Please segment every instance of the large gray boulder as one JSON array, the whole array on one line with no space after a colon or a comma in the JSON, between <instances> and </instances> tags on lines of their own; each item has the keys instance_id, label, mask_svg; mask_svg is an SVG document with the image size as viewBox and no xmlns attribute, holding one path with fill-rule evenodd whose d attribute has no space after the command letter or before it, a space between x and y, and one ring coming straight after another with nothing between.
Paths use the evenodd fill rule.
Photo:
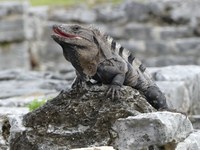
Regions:
<instances>
[{"instance_id":1,"label":"large gray boulder","mask_svg":"<svg viewBox=\"0 0 200 150\"><path fill-rule=\"evenodd\" d=\"M189 96L189 93L185 84L183 81L158 81L157 84L160 88L162 92L164 92L166 97L168 106L172 109L174 109L178 111L187 112L189 112L190 108L192 105L192 101Z\"/></svg>"},{"instance_id":2,"label":"large gray boulder","mask_svg":"<svg viewBox=\"0 0 200 150\"><path fill-rule=\"evenodd\" d=\"M33 71L29 71L18 69L14 70L9 70L1 71L0 74L0 85L1 83L0 89L1 93L0 94L0 102L1 100L3 101L8 98L20 96L36 96L47 95L52 93L56 93L56 92L66 88L69 88L69 84L70 82L65 80L65 77L58 75L46 72L42 73L40 73ZM1 101L0 105L5 106Z\"/></svg>"},{"instance_id":3,"label":"large gray boulder","mask_svg":"<svg viewBox=\"0 0 200 150\"><path fill-rule=\"evenodd\" d=\"M29 46L27 41L23 41L25 42L6 43L2 44L0 42L0 70L9 69L24 68L22 69L27 70L31 68L29 53Z\"/></svg>"},{"instance_id":4,"label":"large gray boulder","mask_svg":"<svg viewBox=\"0 0 200 150\"><path fill-rule=\"evenodd\" d=\"M189 135L185 140L181 142L176 146L175 150L200 150L200 130L198 130L194 132Z\"/></svg>"},{"instance_id":5,"label":"large gray boulder","mask_svg":"<svg viewBox=\"0 0 200 150\"><path fill-rule=\"evenodd\" d=\"M1 17L0 24L0 42L7 42L20 41L24 40L28 38L27 31L27 20L28 20L26 16L27 12L28 7L29 9L29 4L26 2L1 2L0 5L0 19Z\"/></svg>"},{"instance_id":6,"label":"large gray boulder","mask_svg":"<svg viewBox=\"0 0 200 150\"><path fill-rule=\"evenodd\" d=\"M158 81L162 82L163 81L174 82L174 81L178 82L179 81L184 82L184 85L187 90L187 92L183 87L182 91L183 89L186 93L185 94L186 96L188 92L190 103L191 104L188 112L192 114L199 114L200 112L200 101L199 103L200 97L200 93L199 95L200 87L200 68L199 66L189 65L187 66L171 66L159 68L151 68L150 71L152 74L155 80ZM176 97L178 98L173 100L182 102L181 101L177 99L182 99L181 98L182 96L178 97L180 98ZM164 87L167 88L171 88L169 85L168 87ZM165 92L167 92L167 90L162 91ZM184 104L186 101L182 101ZM170 84L173 85L173 84L174 83ZM165 89L163 88L162 88L160 89Z\"/></svg>"},{"instance_id":7,"label":"large gray boulder","mask_svg":"<svg viewBox=\"0 0 200 150\"><path fill-rule=\"evenodd\" d=\"M193 130L192 124L187 118L187 117L179 113L163 112L155 112L155 110L138 91L133 89L130 87L122 87L121 99L115 100L104 97L109 86L101 85L103 86L83 84L83 88L71 89L67 91L63 91L56 97L50 100L44 105L38 109L23 116L8 117L10 125L10 136L6 136L9 141L10 147L11 150L25 150L29 149L36 150L61 149L66 149L86 147L97 146L105 146L110 145L117 149L122 150L147 149L150 147L158 148L166 145L173 146L186 138Z\"/></svg>"},{"instance_id":8,"label":"large gray boulder","mask_svg":"<svg viewBox=\"0 0 200 150\"><path fill-rule=\"evenodd\" d=\"M120 150L138 150L142 149L147 148L152 145L156 145L160 146L165 145L171 143L177 143L181 141L187 137L193 130L192 124L191 123L187 117L183 115L178 113L164 112L155 112L153 113L149 113L137 115L137 116L120 119L117 120L114 125L113 129L118 133L118 137L115 142L115 143Z\"/></svg>"},{"instance_id":9,"label":"large gray boulder","mask_svg":"<svg viewBox=\"0 0 200 150\"><path fill-rule=\"evenodd\" d=\"M77 90L73 90L66 92L62 92L56 97L46 103L45 105L38 109L25 115L23 119L23 128L17 128L10 136L10 146L11 150L25 150L30 149L35 150L60 149L66 149L75 148L104 145L113 145L114 140L117 136L117 132L112 129L112 125L117 119L121 118L125 118L129 116L133 116L142 113L155 111L139 92L129 87L123 87L123 92L122 97L118 100L113 101L109 98L104 97L108 86L100 86L96 85L96 86L87 87L87 90L82 90L77 93ZM12 130L12 124L11 127Z\"/></svg>"}]
</instances>

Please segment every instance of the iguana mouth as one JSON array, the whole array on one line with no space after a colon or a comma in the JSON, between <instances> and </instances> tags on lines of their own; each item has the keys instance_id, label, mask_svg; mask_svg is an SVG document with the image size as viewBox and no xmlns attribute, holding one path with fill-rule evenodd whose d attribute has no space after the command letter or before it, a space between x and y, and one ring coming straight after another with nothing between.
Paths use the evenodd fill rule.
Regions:
<instances>
[{"instance_id":1,"label":"iguana mouth","mask_svg":"<svg viewBox=\"0 0 200 150\"><path fill-rule=\"evenodd\" d=\"M65 38L69 38L72 39L70 38L83 39L81 37L76 35L67 33L62 31L61 29L57 28L54 27L53 29L54 33L57 33L55 34Z\"/></svg>"}]
</instances>

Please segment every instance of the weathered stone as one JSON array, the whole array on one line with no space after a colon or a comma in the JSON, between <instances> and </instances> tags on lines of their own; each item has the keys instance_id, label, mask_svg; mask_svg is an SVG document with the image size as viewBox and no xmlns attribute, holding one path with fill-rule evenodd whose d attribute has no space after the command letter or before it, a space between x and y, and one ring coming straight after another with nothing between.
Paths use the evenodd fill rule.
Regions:
<instances>
[{"instance_id":1,"label":"weathered stone","mask_svg":"<svg viewBox=\"0 0 200 150\"><path fill-rule=\"evenodd\" d=\"M20 42L18 43L8 43L0 44L0 70L7 69L11 69L22 68L26 70L30 69L29 50L28 42Z\"/></svg>"},{"instance_id":2,"label":"weathered stone","mask_svg":"<svg viewBox=\"0 0 200 150\"><path fill-rule=\"evenodd\" d=\"M86 148L72 149L70 150L114 150L114 148L110 146L103 146L99 147Z\"/></svg>"},{"instance_id":3,"label":"weathered stone","mask_svg":"<svg viewBox=\"0 0 200 150\"><path fill-rule=\"evenodd\" d=\"M114 26L107 26L107 28L104 28L103 31L104 31L110 36L114 38L115 40L120 39L129 39L129 37L128 36L124 37L124 36L126 33L124 29L125 28L123 28L116 26L112 27Z\"/></svg>"},{"instance_id":4,"label":"weathered stone","mask_svg":"<svg viewBox=\"0 0 200 150\"><path fill-rule=\"evenodd\" d=\"M127 37L132 38L138 40L149 40L153 38L152 32L152 28L151 26L147 24L148 25L135 23L131 23L129 24L125 27L126 36L129 36Z\"/></svg>"},{"instance_id":5,"label":"weathered stone","mask_svg":"<svg viewBox=\"0 0 200 150\"><path fill-rule=\"evenodd\" d=\"M103 6L96 8L97 20L97 21L104 22L119 22L121 23L127 21L127 18L124 10L119 8L120 7L113 7L110 5L103 5Z\"/></svg>"},{"instance_id":6,"label":"weathered stone","mask_svg":"<svg viewBox=\"0 0 200 150\"><path fill-rule=\"evenodd\" d=\"M63 70L70 71L75 69L72 69L72 65L64 59L62 48L51 39L52 29L53 22L48 22L48 24L45 24L44 27L43 35L40 37L37 38L40 39L36 41L32 41L30 44L30 49L33 62L34 65L35 63L35 68L39 69L37 70L48 71L61 71Z\"/></svg>"},{"instance_id":7,"label":"weathered stone","mask_svg":"<svg viewBox=\"0 0 200 150\"><path fill-rule=\"evenodd\" d=\"M165 94L169 108L174 109L178 111L187 113L189 111L190 107L192 104L192 102L189 96L188 90L185 86L185 83L182 81L159 81L161 82L156 82L159 87L164 94Z\"/></svg>"},{"instance_id":8,"label":"weathered stone","mask_svg":"<svg viewBox=\"0 0 200 150\"><path fill-rule=\"evenodd\" d=\"M138 114L141 112L150 112L155 111L147 102L139 92L129 87L123 87L124 94L119 100L113 101L109 98L105 98L105 93L108 87L106 86L99 86L95 85L97 86L85 87L88 90L82 90L78 92L73 90L60 93L57 97L49 101L44 105L40 108L24 116L23 123L27 130L16 130L11 133L10 140L10 148L13 150L21 150L30 149L35 150L60 149L58 148L65 149L76 148L93 146L106 145L112 145L114 139L116 138L117 134L114 130L111 129L111 125L119 118L123 118L134 115Z\"/></svg>"},{"instance_id":9,"label":"weathered stone","mask_svg":"<svg viewBox=\"0 0 200 150\"><path fill-rule=\"evenodd\" d=\"M189 116L189 118L193 125L194 129L200 129L200 115L191 115L193 116Z\"/></svg>"},{"instance_id":10,"label":"weathered stone","mask_svg":"<svg viewBox=\"0 0 200 150\"><path fill-rule=\"evenodd\" d=\"M197 64L196 59L196 57L194 56L184 56L168 55L163 55L159 56L152 56L149 58L147 58L143 56L141 60L147 65L145 66L154 67L168 66L177 65L190 65Z\"/></svg>"},{"instance_id":11,"label":"weathered stone","mask_svg":"<svg viewBox=\"0 0 200 150\"><path fill-rule=\"evenodd\" d=\"M71 63L67 62L64 57L63 54L61 47L52 40L48 40L50 41L46 41L45 45L44 45L38 49L37 50L38 58L39 62L39 66L41 70L55 71L62 70L71 70L72 66Z\"/></svg>"},{"instance_id":12,"label":"weathered stone","mask_svg":"<svg viewBox=\"0 0 200 150\"><path fill-rule=\"evenodd\" d=\"M178 144L175 149L176 150L200 150L200 130L198 130L192 133L183 141L179 143Z\"/></svg>"},{"instance_id":13,"label":"weathered stone","mask_svg":"<svg viewBox=\"0 0 200 150\"><path fill-rule=\"evenodd\" d=\"M19 17L12 19L14 18L7 20L1 20L0 23L0 43L3 42L20 41L24 40L26 39L25 24L25 20L21 17L23 16Z\"/></svg>"},{"instance_id":14,"label":"weathered stone","mask_svg":"<svg viewBox=\"0 0 200 150\"><path fill-rule=\"evenodd\" d=\"M59 91L65 89L69 87L69 83L66 81L61 77L54 75L50 73L46 73L28 72L24 70L17 70L11 71L13 70L9 70L7 71L2 71L0 74L0 81L1 86L0 89L1 93L0 95L0 99L3 99L11 97L22 96L43 96L52 93L56 93L58 89Z\"/></svg>"},{"instance_id":15,"label":"weathered stone","mask_svg":"<svg viewBox=\"0 0 200 150\"><path fill-rule=\"evenodd\" d=\"M35 42L39 41L43 41L44 35L47 36L44 32L45 26L47 24L48 14L49 8L46 6L42 6L38 7L30 7L28 11L26 17L27 15L26 22L26 31L28 38L33 40L31 42L35 41ZM30 46L31 50L33 50L32 46Z\"/></svg>"},{"instance_id":16,"label":"weathered stone","mask_svg":"<svg viewBox=\"0 0 200 150\"><path fill-rule=\"evenodd\" d=\"M22 41L28 38L27 35L28 35L26 32L26 25L27 19L25 19L26 14L28 7L29 9L29 4L25 2L2 2L0 5L0 9L2 12L0 15L1 20L0 21L0 43L5 42Z\"/></svg>"},{"instance_id":17,"label":"weathered stone","mask_svg":"<svg viewBox=\"0 0 200 150\"><path fill-rule=\"evenodd\" d=\"M152 145L164 145L170 142L174 142L176 143L181 141L187 137L193 130L193 128L191 122L183 115L178 113L164 112L154 112L152 113L142 114L132 117L125 118L121 119L118 119L115 123L113 127L113 130L118 133L118 137L115 142L116 147L117 147L121 150L126 150L141 149L146 148Z\"/></svg>"},{"instance_id":18,"label":"weathered stone","mask_svg":"<svg viewBox=\"0 0 200 150\"><path fill-rule=\"evenodd\" d=\"M161 56L163 55L176 53L176 50L172 42L160 41L146 41L146 51L147 55L152 54L150 55L157 56L155 55L160 54Z\"/></svg>"},{"instance_id":19,"label":"weathered stone","mask_svg":"<svg viewBox=\"0 0 200 150\"><path fill-rule=\"evenodd\" d=\"M190 27L185 26L175 27L169 26L167 27L157 27L153 29L153 31L155 35L156 38L157 36L157 40L170 40L180 38L187 37L191 37L193 35L193 31L190 29L188 28Z\"/></svg>"},{"instance_id":20,"label":"weathered stone","mask_svg":"<svg viewBox=\"0 0 200 150\"><path fill-rule=\"evenodd\" d=\"M8 106L10 107L0 107L0 116L13 115L13 114L18 115L23 115L28 113L29 111L28 107L14 107Z\"/></svg>"},{"instance_id":21,"label":"weathered stone","mask_svg":"<svg viewBox=\"0 0 200 150\"><path fill-rule=\"evenodd\" d=\"M95 21L96 19L96 13L94 13L94 10L91 10L83 6L81 7L80 7L69 9L62 9L54 11L50 14L50 20L61 22L76 22L81 23L79 22L84 23L91 23Z\"/></svg>"},{"instance_id":22,"label":"weathered stone","mask_svg":"<svg viewBox=\"0 0 200 150\"><path fill-rule=\"evenodd\" d=\"M176 47L180 54L185 55L183 54L188 55L194 55L198 57L199 55L200 57L200 52L199 54L200 48L200 38L184 38L186 39L182 39L176 40L175 45L176 43Z\"/></svg>"},{"instance_id":23,"label":"weathered stone","mask_svg":"<svg viewBox=\"0 0 200 150\"><path fill-rule=\"evenodd\" d=\"M2 18L6 16L13 15L20 15L24 13L27 9L28 7L28 3L26 2L22 2L24 3L15 1L10 2L12 1L8 2L4 1L0 3L0 18Z\"/></svg>"},{"instance_id":24,"label":"weathered stone","mask_svg":"<svg viewBox=\"0 0 200 150\"><path fill-rule=\"evenodd\" d=\"M127 49L132 52L136 52L135 55L140 54L142 53L143 55L146 51L146 47L145 42L141 41L133 40L125 40L127 41L122 40L118 42L120 43L120 44Z\"/></svg>"},{"instance_id":25,"label":"weathered stone","mask_svg":"<svg viewBox=\"0 0 200 150\"><path fill-rule=\"evenodd\" d=\"M9 135L9 130L6 130L7 124L9 127L9 122L6 116L0 116L0 149L3 150L8 150L8 140L7 139Z\"/></svg>"},{"instance_id":26,"label":"weathered stone","mask_svg":"<svg viewBox=\"0 0 200 150\"><path fill-rule=\"evenodd\" d=\"M42 93L37 95L38 94L36 94L32 96L27 96L25 95L27 94L23 94L26 96L12 97L3 99L0 98L0 107L25 107L29 104L34 100L37 99L39 101L51 99L51 98L56 96L59 93L57 92L49 94Z\"/></svg>"},{"instance_id":27,"label":"weathered stone","mask_svg":"<svg viewBox=\"0 0 200 150\"><path fill-rule=\"evenodd\" d=\"M129 19L136 21L144 21L148 20L149 15L148 14L148 13L150 10L148 6L144 3L143 3L136 1L132 1L128 0L130 1L125 1L125 3L121 6L124 11L125 11L128 18Z\"/></svg>"},{"instance_id":28,"label":"weathered stone","mask_svg":"<svg viewBox=\"0 0 200 150\"><path fill-rule=\"evenodd\" d=\"M200 2L197 0L184 1L184 2L179 0L179 4L182 4L180 5L174 9L171 10L170 15L171 19L172 19L177 22L188 22L195 18L200 17L200 9L199 11Z\"/></svg>"},{"instance_id":29,"label":"weathered stone","mask_svg":"<svg viewBox=\"0 0 200 150\"><path fill-rule=\"evenodd\" d=\"M192 19L189 25L190 28L193 29L194 33L198 36L200 35L200 17L198 17L193 19Z\"/></svg>"},{"instance_id":30,"label":"weathered stone","mask_svg":"<svg viewBox=\"0 0 200 150\"><path fill-rule=\"evenodd\" d=\"M151 69L151 71L155 80L160 81L182 81L184 82L189 94L189 97L192 102L192 104L190 108L190 113L195 114L199 114L200 112L200 102L199 104L200 96L200 92L199 94L200 89L199 84L200 86L200 67L198 66L189 65L187 66L171 66L159 68Z\"/></svg>"}]
</instances>

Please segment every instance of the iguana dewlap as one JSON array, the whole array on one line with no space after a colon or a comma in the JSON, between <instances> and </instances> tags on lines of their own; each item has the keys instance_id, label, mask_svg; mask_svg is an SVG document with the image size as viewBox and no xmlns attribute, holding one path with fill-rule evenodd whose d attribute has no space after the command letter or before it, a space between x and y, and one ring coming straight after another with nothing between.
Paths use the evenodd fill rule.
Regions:
<instances>
[{"instance_id":1,"label":"iguana dewlap","mask_svg":"<svg viewBox=\"0 0 200 150\"><path fill-rule=\"evenodd\" d=\"M135 58L132 53L125 49L119 44L115 42L112 38L100 32L99 30L92 27L85 27L78 25L54 25L53 28L54 33L51 37L62 47L64 56L75 68L77 73L77 76L72 86L74 87L79 84L83 81L89 81L91 78L101 83L110 85L108 92L108 96L110 93L112 97L120 97L120 89L122 85L130 86L140 91L145 95L147 100L154 108L159 109L167 109L166 99L163 93L159 89L154 82L151 77L147 72L145 68L142 63Z\"/></svg>"}]
</instances>

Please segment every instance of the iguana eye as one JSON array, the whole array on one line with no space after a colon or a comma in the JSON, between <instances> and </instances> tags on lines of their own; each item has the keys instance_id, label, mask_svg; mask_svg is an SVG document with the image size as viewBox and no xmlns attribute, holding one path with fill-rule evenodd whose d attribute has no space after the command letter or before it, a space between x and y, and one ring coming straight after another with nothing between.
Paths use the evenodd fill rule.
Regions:
<instances>
[{"instance_id":1,"label":"iguana eye","mask_svg":"<svg viewBox=\"0 0 200 150\"><path fill-rule=\"evenodd\" d=\"M74 31L77 31L81 28L79 26L75 26L72 28Z\"/></svg>"}]
</instances>

